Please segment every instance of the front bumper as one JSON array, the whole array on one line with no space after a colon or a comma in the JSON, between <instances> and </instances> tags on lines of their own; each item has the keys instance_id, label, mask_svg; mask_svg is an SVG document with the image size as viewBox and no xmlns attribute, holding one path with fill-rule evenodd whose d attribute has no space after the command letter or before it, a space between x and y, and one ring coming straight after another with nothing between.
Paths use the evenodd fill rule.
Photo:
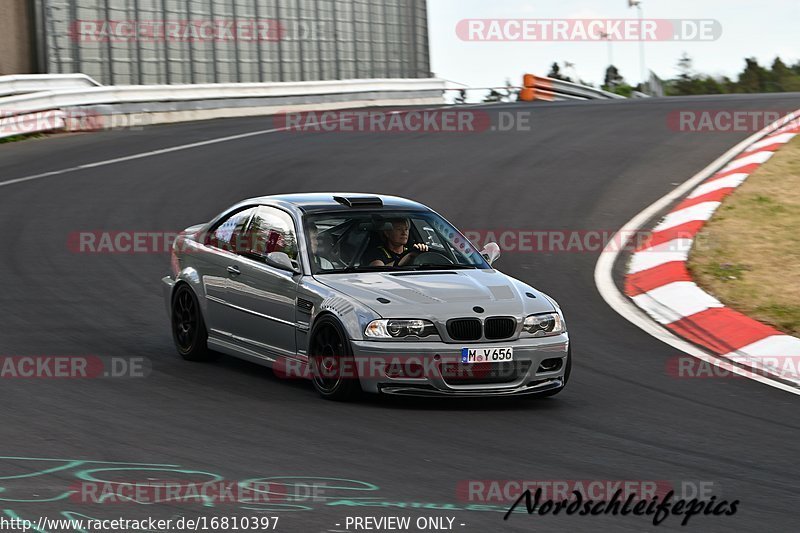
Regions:
<instances>
[{"instance_id":1,"label":"front bumper","mask_svg":"<svg viewBox=\"0 0 800 533\"><path fill-rule=\"evenodd\" d=\"M454 376L453 369L466 369L471 372L472 365L460 365L462 347L473 347L468 342L463 345L438 342L410 342L352 341L353 353L362 389L367 392L414 396L508 396L544 393L564 386L569 350L569 336L565 333L554 337L517 339L503 342L481 343L475 346L513 347L514 353L514 363L502 371L497 370L500 364L484 365L486 376L479 373ZM402 367L408 369L412 365L421 372L406 372L400 375L386 369ZM560 359L557 369L545 370L541 366L546 359L548 365ZM393 366L386 361L398 363Z\"/></svg>"},{"instance_id":2,"label":"front bumper","mask_svg":"<svg viewBox=\"0 0 800 533\"><path fill-rule=\"evenodd\" d=\"M171 306L172 291L176 282L169 276L164 276L161 281L162 291L167 312L167 316L171 316L172 311Z\"/></svg>"},{"instance_id":3,"label":"front bumper","mask_svg":"<svg viewBox=\"0 0 800 533\"><path fill-rule=\"evenodd\" d=\"M444 390L440 390L433 387L426 387L419 385L411 386L379 385L379 392L384 394L404 396L431 397L495 397L510 396L533 395L542 393L561 388L565 385L563 375L561 378L544 380L540 382L533 382L527 385L521 387L510 389L495 389L468 391L464 390L452 391Z\"/></svg>"}]
</instances>

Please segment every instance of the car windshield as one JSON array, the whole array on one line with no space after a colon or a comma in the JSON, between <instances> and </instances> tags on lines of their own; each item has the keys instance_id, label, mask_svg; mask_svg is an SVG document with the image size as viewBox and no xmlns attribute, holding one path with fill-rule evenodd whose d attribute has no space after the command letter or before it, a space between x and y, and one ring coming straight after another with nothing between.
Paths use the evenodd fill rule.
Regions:
<instances>
[{"instance_id":1,"label":"car windshield","mask_svg":"<svg viewBox=\"0 0 800 533\"><path fill-rule=\"evenodd\" d=\"M453 226L431 211L410 211L359 210L355 211L340 211L306 216L304 222L313 273L359 272L364 271L482 269L491 268L475 247Z\"/></svg>"}]
</instances>

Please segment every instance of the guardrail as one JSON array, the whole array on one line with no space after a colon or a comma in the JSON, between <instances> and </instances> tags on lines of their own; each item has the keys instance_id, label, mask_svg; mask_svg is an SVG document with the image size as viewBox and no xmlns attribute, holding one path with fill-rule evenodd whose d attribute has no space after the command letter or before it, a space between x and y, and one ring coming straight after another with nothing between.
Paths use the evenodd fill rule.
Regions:
<instances>
[{"instance_id":1,"label":"guardrail","mask_svg":"<svg viewBox=\"0 0 800 533\"><path fill-rule=\"evenodd\" d=\"M552 78L526 74L523 79L523 86L518 99L525 101L543 100L548 101L581 100L610 99L626 99L623 96L599 89Z\"/></svg>"},{"instance_id":2,"label":"guardrail","mask_svg":"<svg viewBox=\"0 0 800 533\"><path fill-rule=\"evenodd\" d=\"M7 112L19 111L30 112L66 107L151 102L175 102L284 97L291 96L313 96L343 94L352 95L376 93L444 91L444 82L436 79L387 79L383 80L362 80L272 83L122 86L103 86L74 90L45 91L0 99L0 109Z\"/></svg>"},{"instance_id":3,"label":"guardrail","mask_svg":"<svg viewBox=\"0 0 800 533\"><path fill-rule=\"evenodd\" d=\"M232 117L267 115L285 111L312 111L383 105L432 105L444 103L444 93L449 90L444 79L372 79L269 83L122 86L102 86L84 74L60 75L25 75L0 77L0 137L60 130L102 129L110 125L125 126ZM625 98L613 93L557 79L525 74L523 86L506 89L520 89L519 100L562 101ZM61 111L61 115L49 112Z\"/></svg>"},{"instance_id":4,"label":"guardrail","mask_svg":"<svg viewBox=\"0 0 800 533\"><path fill-rule=\"evenodd\" d=\"M74 90L45 91L0 99L0 109L7 112L14 111L32 112L55 108L109 104L222 100L295 96L311 96L341 94L355 95L361 94L423 91L444 91L444 82L436 79L386 79L382 80L364 80L269 83L171 85L123 86L103 86Z\"/></svg>"},{"instance_id":5,"label":"guardrail","mask_svg":"<svg viewBox=\"0 0 800 533\"><path fill-rule=\"evenodd\" d=\"M60 91L77 90L100 86L100 84L89 76L82 74L58 74L54 75L46 74L44 75L33 74L29 75L14 75L0 76L0 98L15 95L45 91Z\"/></svg>"},{"instance_id":6,"label":"guardrail","mask_svg":"<svg viewBox=\"0 0 800 533\"><path fill-rule=\"evenodd\" d=\"M0 89L11 93L22 91L27 93L0 97L0 118L7 123L28 124L21 116L56 110L65 111L68 116L87 114L94 116L114 117L117 124L124 124L125 120L116 120L121 116L130 117L130 124L150 124L229 117L267 115L283 111L306 110L322 110L383 105L432 105L444 103L445 80L435 79L371 79L274 83L120 86L99 86L90 78L84 75L46 76L13 76L0 79ZM48 89L31 92L25 90L36 87ZM63 87L67 82L81 86ZM0 137L8 135L0 127ZM70 121L66 120L65 128L70 130Z\"/></svg>"},{"instance_id":7,"label":"guardrail","mask_svg":"<svg viewBox=\"0 0 800 533\"><path fill-rule=\"evenodd\" d=\"M51 111L14 115L8 115L0 118L0 139L37 133L42 133L61 130L68 129L68 123L66 119L66 113L59 110Z\"/></svg>"}]
</instances>

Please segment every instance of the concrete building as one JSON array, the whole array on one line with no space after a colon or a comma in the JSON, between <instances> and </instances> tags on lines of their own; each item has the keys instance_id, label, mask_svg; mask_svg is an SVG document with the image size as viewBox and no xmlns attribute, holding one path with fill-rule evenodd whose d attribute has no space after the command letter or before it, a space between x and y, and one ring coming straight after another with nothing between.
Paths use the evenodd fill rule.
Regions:
<instances>
[{"instance_id":1,"label":"concrete building","mask_svg":"<svg viewBox=\"0 0 800 533\"><path fill-rule=\"evenodd\" d=\"M4 52L0 66L4 74L29 72L86 74L105 84L155 84L264 82L367 78L424 78L430 76L426 0L3 0L5 14L0 21L0 39Z\"/></svg>"},{"instance_id":2,"label":"concrete building","mask_svg":"<svg viewBox=\"0 0 800 533\"><path fill-rule=\"evenodd\" d=\"M2 0L2 7L0 7L0 54L0 75L24 73L33 73L37 71L37 66L34 52L35 34L32 4L27 0Z\"/></svg>"}]
</instances>

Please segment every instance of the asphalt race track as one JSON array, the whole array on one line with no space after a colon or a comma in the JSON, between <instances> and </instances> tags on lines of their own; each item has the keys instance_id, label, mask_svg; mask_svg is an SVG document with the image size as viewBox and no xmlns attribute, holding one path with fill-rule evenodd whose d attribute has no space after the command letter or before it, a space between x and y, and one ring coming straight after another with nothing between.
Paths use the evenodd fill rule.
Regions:
<instances>
[{"instance_id":1,"label":"asphalt race track","mask_svg":"<svg viewBox=\"0 0 800 533\"><path fill-rule=\"evenodd\" d=\"M678 133L667 127L667 113L681 109L793 110L800 107L800 95L740 96L543 105L504 104L479 110L531 112L532 131L468 133L271 133L68 172L0 187L0 226L2 230L0 355L85 355L146 359L148 376L128 379L1 379L0 498L6 515L58 517L63 510L97 518L253 515L256 510L192 503L152 506L130 504L88 505L57 497L95 468L94 479L192 478L212 473L227 480L279 477L313 479L336 478L320 496L292 509L262 504L267 515L280 515L277 531L344 531L347 516L453 516L455 531L797 531L798 397L746 379L676 379L664 369L678 353L624 320L601 300L592 277L598 253L506 253L497 268L531 283L558 299L566 313L575 357L570 386L553 399L481 401L368 399L351 405L322 401L309 383L279 379L269 370L227 357L206 365L183 362L173 348L159 280L169 269L168 254L80 254L67 246L71 233L91 230L173 231L207 220L230 204L249 196L296 191L367 191L408 196L431 206L463 229L614 230L748 135L744 133ZM662 480L712 483L720 499L741 500L733 517L694 516L685 528L672 516L656 528L648 517L513 516L505 523L502 511L474 510L455 492L460 481L507 480ZM249 118L65 136L0 146L0 181L271 127L271 118Z\"/></svg>"}]
</instances>

